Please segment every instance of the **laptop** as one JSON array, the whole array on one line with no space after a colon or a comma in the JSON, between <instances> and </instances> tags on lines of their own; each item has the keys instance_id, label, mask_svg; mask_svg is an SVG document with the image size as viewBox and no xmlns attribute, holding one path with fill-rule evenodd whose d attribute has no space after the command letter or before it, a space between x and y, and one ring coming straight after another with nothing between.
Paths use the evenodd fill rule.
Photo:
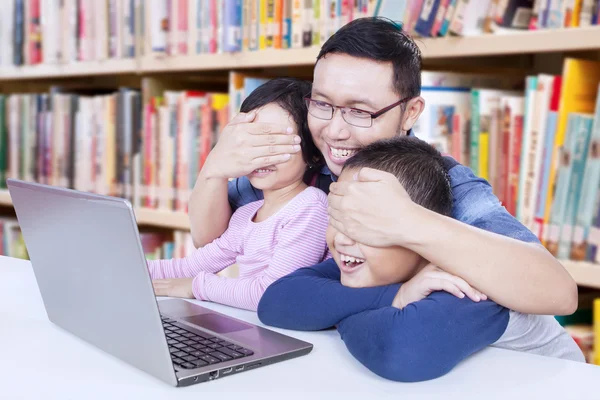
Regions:
<instances>
[{"instance_id":1,"label":"laptop","mask_svg":"<svg viewBox=\"0 0 600 400\"><path fill-rule=\"evenodd\" d=\"M216 379L308 354L313 348L312 344L222 314L182 299L166 299L158 302L155 296L139 236L138 228L131 203L125 199L99 195L18 180L8 179L7 184L48 316L53 323L102 350L174 386L184 386Z\"/></svg>"}]
</instances>

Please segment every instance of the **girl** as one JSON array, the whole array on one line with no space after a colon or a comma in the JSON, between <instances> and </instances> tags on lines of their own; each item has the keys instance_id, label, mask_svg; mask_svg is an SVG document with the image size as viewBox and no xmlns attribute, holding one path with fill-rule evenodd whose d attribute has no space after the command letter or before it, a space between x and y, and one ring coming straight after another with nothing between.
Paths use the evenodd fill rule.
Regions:
<instances>
[{"instance_id":1,"label":"girl","mask_svg":"<svg viewBox=\"0 0 600 400\"><path fill-rule=\"evenodd\" d=\"M255 311L261 297L269 284L301 267L314 265L329 257L325 236L328 218L327 211L327 197L323 191L307 185L303 178L322 165L321 155L314 144L307 123L307 110L303 97L311 92L310 83L290 78L277 78L269 81L252 92L241 106L241 112L257 111L257 121L295 126L295 130L301 138L301 153L296 153L285 163L253 171L248 177L253 187L263 191L264 200L252 202L238 209L232 216L227 229L222 236L184 258L178 259L147 261L156 294L175 297L185 297L214 302ZM234 263L238 264L240 273L238 278L218 277L217 273Z\"/></svg>"}]
</instances>

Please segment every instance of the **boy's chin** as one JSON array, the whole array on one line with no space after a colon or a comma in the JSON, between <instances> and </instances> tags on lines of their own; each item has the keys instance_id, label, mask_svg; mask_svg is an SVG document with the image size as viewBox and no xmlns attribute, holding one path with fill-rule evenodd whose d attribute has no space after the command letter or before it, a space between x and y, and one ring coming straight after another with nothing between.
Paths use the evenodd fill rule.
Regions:
<instances>
[{"instance_id":1,"label":"boy's chin","mask_svg":"<svg viewBox=\"0 0 600 400\"><path fill-rule=\"evenodd\" d=\"M375 285L370 285L368 281L364 279L362 279L358 276L350 276L344 273L341 273L340 280L343 286L345 286L351 288L361 288L374 286Z\"/></svg>"}]
</instances>

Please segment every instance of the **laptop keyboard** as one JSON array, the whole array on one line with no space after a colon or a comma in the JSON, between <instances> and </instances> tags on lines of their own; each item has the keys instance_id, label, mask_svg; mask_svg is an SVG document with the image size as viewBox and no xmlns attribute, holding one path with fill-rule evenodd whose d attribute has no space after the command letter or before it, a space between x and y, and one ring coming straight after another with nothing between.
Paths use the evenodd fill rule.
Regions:
<instances>
[{"instance_id":1,"label":"laptop keyboard","mask_svg":"<svg viewBox=\"0 0 600 400\"><path fill-rule=\"evenodd\" d=\"M185 369L191 369L198 368L231 360L245 357L255 354L250 350L216 337L208 333L199 334L194 332L188 331L174 320L161 316L164 330L167 337L167 341L172 360L175 365Z\"/></svg>"}]
</instances>

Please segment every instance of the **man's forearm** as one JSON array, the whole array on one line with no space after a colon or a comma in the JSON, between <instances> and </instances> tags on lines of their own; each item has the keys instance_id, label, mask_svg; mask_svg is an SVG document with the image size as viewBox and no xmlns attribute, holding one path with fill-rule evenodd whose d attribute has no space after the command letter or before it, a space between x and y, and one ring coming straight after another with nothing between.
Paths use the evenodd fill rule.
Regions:
<instances>
[{"instance_id":1,"label":"man's forearm","mask_svg":"<svg viewBox=\"0 0 600 400\"><path fill-rule=\"evenodd\" d=\"M190 219L192 239L195 247L201 247L211 242L222 235L227 228L232 212L228 199L228 182L226 178L214 177L202 170L196 181L194 188L190 197L188 214Z\"/></svg>"},{"instance_id":2,"label":"man's forearm","mask_svg":"<svg viewBox=\"0 0 600 400\"><path fill-rule=\"evenodd\" d=\"M494 229L512 217L498 211L496 218L487 218L488 222L482 222L480 228L476 222L471 226L451 218L442 216L425 209L419 208L420 229L413 231L411 242L402 244L421 255L429 261L450 273L460 276L473 286L487 295L494 301L508 308L525 313L560 315L570 314L575 311L577 298L577 288L575 283L561 264L545 249L538 243L528 243L521 240L519 231L493 233Z\"/></svg>"}]
</instances>

